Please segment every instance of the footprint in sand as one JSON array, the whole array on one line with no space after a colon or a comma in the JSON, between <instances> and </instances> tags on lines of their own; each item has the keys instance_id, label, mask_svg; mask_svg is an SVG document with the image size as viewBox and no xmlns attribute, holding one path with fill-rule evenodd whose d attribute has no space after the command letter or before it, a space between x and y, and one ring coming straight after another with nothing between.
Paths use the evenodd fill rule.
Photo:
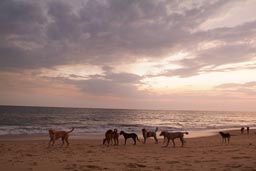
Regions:
<instances>
[{"instance_id":1,"label":"footprint in sand","mask_svg":"<svg viewBox=\"0 0 256 171\"><path fill-rule=\"evenodd\" d=\"M179 161L168 161L165 163L170 164L176 164L181 162Z\"/></svg>"},{"instance_id":2,"label":"footprint in sand","mask_svg":"<svg viewBox=\"0 0 256 171\"><path fill-rule=\"evenodd\" d=\"M33 162L32 164L33 166L37 166L39 164L37 162Z\"/></svg>"},{"instance_id":3,"label":"footprint in sand","mask_svg":"<svg viewBox=\"0 0 256 171\"><path fill-rule=\"evenodd\" d=\"M127 167L132 168L139 168L137 167L142 168L146 167L146 165L135 163L130 163L126 165Z\"/></svg>"},{"instance_id":4,"label":"footprint in sand","mask_svg":"<svg viewBox=\"0 0 256 171\"><path fill-rule=\"evenodd\" d=\"M91 169L98 170L96 169L101 170L101 167L94 165L86 165L86 167Z\"/></svg>"}]
</instances>

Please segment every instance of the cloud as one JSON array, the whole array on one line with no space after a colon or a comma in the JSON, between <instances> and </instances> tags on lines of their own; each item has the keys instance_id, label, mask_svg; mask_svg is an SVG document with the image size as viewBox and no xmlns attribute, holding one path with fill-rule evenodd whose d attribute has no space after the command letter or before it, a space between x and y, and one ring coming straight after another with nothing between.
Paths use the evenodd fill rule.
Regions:
<instances>
[{"instance_id":1,"label":"cloud","mask_svg":"<svg viewBox=\"0 0 256 171\"><path fill-rule=\"evenodd\" d=\"M204 21L227 2L219 1L212 3L205 1L191 4L187 2L178 3L175 1L156 1L152 0L146 1L118 1L114 0L100 1L90 0L86 2L77 1L76 3L70 3L67 1L21 1L13 0L7 1L5 0L1 2L1 22L3 26L0 32L5 37L0 45L1 61L1 68L23 68L52 67L58 65L77 63L108 64L114 62L134 62L140 58L161 58L168 53L181 49L189 44L197 43L195 37L190 31L198 26L198 24Z\"/></svg>"},{"instance_id":2,"label":"cloud","mask_svg":"<svg viewBox=\"0 0 256 171\"><path fill-rule=\"evenodd\" d=\"M252 88L252 89L256 87L256 82L248 82L246 83L240 84L236 83L232 83L222 84L216 87L216 88L223 89L232 89L236 88L234 89L244 87L248 88Z\"/></svg>"},{"instance_id":3,"label":"cloud","mask_svg":"<svg viewBox=\"0 0 256 171\"><path fill-rule=\"evenodd\" d=\"M248 96L252 98L255 98L256 92L256 82L245 82L247 83L237 84L239 83L234 83L222 84L218 86L216 86L216 89L220 91L236 94L243 94Z\"/></svg>"},{"instance_id":4,"label":"cloud","mask_svg":"<svg viewBox=\"0 0 256 171\"><path fill-rule=\"evenodd\" d=\"M228 27L224 24L212 27L207 27L207 23L215 21L225 15L233 14L234 10L239 11L241 2L215 0L211 1L206 0L192 1L163 0L159 1L153 0L89 0L85 1L81 0L74 1L62 0L0 0L0 71L12 73L10 77L4 77L5 83L1 86L6 90L16 89L22 92L22 88L35 90L38 86L40 90L49 83L55 83L59 86L67 86L68 90L96 97L107 96L127 98L142 99L146 101L155 97L165 101L165 97L149 90L151 85L146 85L146 80L153 82L156 77L168 78L180 81L191 77L214 72L222 72L234 70L255 69L256 39L256 23L252 16L250 20L241 18L237 23ZM240 91L248 94L255 91L248 84L237 85L223 85L215 88L220 92L229 91L233 93ZM183 100L190 96L185 93L177 95L166 91L166 106L172 100L178 97ZM177 53L186 54L181 57L177 57ZM193 91L191 98L197 97ZM143 85L149 89L143 90ZM20 83L21 87L16 86Z\"/></svg>"},{"instance_id":5,"label":"cloud","mask_svg":"<svg viewBox=\"0 0 256 171\"><path fill-rule=\"evenodd\" d=\"M142 93L143 92L138 90L138 86L143 84L140 80L143 78L139 76L134 74L126 73L114 73L108 68L107 70L105 67L106 71L103 75L92 75L89 79L85 80L79 80L63 79L63 83L74 85L79 88L81 92L98 96L103 96L124 97L132 97L137 96L137 95Z\"/></svg>"}]
</instances>

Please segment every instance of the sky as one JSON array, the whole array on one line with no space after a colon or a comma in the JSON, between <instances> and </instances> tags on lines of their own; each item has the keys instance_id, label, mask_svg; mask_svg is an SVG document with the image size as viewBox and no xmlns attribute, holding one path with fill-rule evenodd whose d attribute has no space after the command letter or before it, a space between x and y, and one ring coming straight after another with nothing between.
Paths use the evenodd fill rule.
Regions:
<instances>
[{"instance_id":1,"label":"sky","mask_svg":"<svg viewBox=\"0 0 256 171\"><path fill-rule=\"evenodd\" d=\"M256 111L256 0L250 0L154 0L14 0L0 0L0 105L52 106L67 107L144 109L200 110Z\"/></svg>"}]
</instances>

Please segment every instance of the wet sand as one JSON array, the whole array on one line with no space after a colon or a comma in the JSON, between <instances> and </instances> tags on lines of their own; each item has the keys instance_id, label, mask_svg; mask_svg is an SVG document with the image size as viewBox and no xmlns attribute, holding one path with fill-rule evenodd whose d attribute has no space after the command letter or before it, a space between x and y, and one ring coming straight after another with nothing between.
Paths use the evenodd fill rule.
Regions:
<instances>
[{"instance_id":1,"label":"wet sand","mask_svg":"<svg viewBox=\"0 0 256 171\"><path fill-rule=\"evenodd\" d=\"M232 170L243 171L256 171L256 137L254 129L249 135L245 134L241 135L239 131L226 131L234 135L229 144L225 143L223 144L219 135L196 138L187 138L184 149L180 147L180 143L178 139L176 141L176 148L173 148L171 142L168 148L163 147L163 139L160 139L158 144L154 144L154 139L149 139L147 144L138 143L136 146L132 145L132 140L128 140L126 146L122 145L124 141L123 136L119 138L120 142L120 146L103 146L101 139L79 139L70 137L70 147L60 147L60 141L56 142L56 146L48 148L48 141L46 136L45 139L23 139L15 140L15 138L10 140L2 138L0 140L0 171L43 171L47 170L52 171L59 171L63 170L76 171L102 170L111 171L165 171L173 170L194 171L219 171L217 170L226 171Z\"/></svg>"}]
</instances>

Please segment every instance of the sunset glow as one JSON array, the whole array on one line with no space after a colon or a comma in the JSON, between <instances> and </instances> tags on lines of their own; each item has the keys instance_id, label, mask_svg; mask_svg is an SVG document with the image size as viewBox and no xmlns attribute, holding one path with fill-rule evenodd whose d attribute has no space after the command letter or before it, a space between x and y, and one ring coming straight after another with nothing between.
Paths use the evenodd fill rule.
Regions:
<instances>
[{"instance_id":1,"label":"sunset glow","mask_svg":"<svg viewBox=\"0 0 256 171\"><path fill-rule=\"evenodd\" d=\"M171 1L157 1L153 0L141 1L99 1L95 0L70 2L65 0L48 1L16 0L0 1L0 33L1 37L0 44L0 77L1 81L0 90L0 105L26 105L49 106L120 108L163 109L218 110L256 110L256 19L255 15L256 5L254 0L240 1L192 1L182 1L178 3Z\"/></svg>"}]
</instances>

